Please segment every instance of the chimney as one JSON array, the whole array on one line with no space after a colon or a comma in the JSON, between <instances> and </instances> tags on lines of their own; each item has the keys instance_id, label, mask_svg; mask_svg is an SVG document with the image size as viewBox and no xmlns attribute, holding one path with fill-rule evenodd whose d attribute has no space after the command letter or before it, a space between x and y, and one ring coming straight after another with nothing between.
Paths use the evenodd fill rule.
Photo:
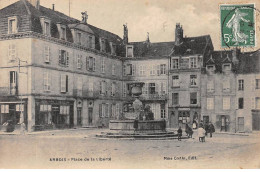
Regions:
<instances>
[{"instance_id":1,"label":"chimney","mask_svg":"<svg viewBox=\"0 0 260 172\"><path fill-rule=\"evenodd\" d=\"M127 24L122 25L124 26L124 33L123 38L123 42L125 45L128 44L128 31Z\"/></svg>"},{"instance_id":2,"label":"chimney","mask_svg":"<svg viewBox=\"0 0 260 172\"><path fill-rule=\"evenodd\" d=\"M37 9L39 9L40 5L40 0L29 0L30 3Z\"/></svg>"},{"instance_id":3,"label":"chimney","mask_svg":"<svg viewBox=\"0 0 260 172\"><path fill-rule=\"evenodd\" d=\"M179 24L181 23L177 23L176 25L175 34L175 44L176 46L180 45L183 41L183 30L181 25Z\"/></svg>"},{"instance_id":4,"label":"chimney","mask_svg":"<svg viewBox=\"0 0 260 172\"><path fill-rule=\"evenodd\" d=\"M52 10L55 11L55 4L52 4Z\"/></svg>"},{"instance_id":5,"label":"chimney","mask_svg":"<svg viewBox=\"0 0 260 172\"><path fill-rule=\"evenodd\" d=\"M239 58L238 60L239 55L241 52L242 51L238 48L236 48L232 50L232 61L236 66L239 62Z\"/></svg>"}]
</instances>

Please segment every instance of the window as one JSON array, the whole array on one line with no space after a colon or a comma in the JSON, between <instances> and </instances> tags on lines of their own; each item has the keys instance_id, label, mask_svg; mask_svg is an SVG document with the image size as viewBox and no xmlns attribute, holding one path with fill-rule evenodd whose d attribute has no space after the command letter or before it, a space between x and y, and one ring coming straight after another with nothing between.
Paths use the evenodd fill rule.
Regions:
<instances>
[{"instance_id":1,"label":"window","mask_svg":"<svg viewBox=\"0 0 260 172\"><path fill-rule=\"evenodd\" d=\"M229 78L225 78L223 81L223 91L225 92L229 92L230 90L230 79Z\"/></svg>"},{"instance_id":2,"label":"window","mask_svg":"<svg viewBox=\"0 0 260 172\"><path fill-rule=\"evenodd\" d=\"M260 79L256 79L255 82L256 80L256 89L260 89Z\"/></svg>"},{"instance_id":3,"label":"window","mask_svg":"<svg viewBox=\"0 0 260 172\"><path fill-rule=\"evenodd\" d=\"M214 108L214 98L207 98L207 109L209 110L213 110Z\"/></svg>"},{"instance_id":4,"label":"window","mask_svg":"<svg viewBox=\"0 0 260 172\"><path fill-rule=\"evenodd\" d=\"M44 61L45 63L49 63L50 61L50 47L46 45L44 48Z\"/></svg>"},{"instance_id":5,"label":"window","mask_svg":"<svg viewBox=\"0 0 260 172\"><path fill-rule=\"evenodd\" d=\"M10 71L10 93L11 95L15 95L17 92L17 72L15 71Z\"/></svg>"},{"instance_id":6,"label":"window","mask_svg":"<svg viewBox=\"0 0 260 172\"><path fill-rule=\"evenodd\" d=\"M17 33L18 29L17 28L17 17L9 17L8 20L8 34L10 34Z\"/></svg>"},{"instance_id":7,"label":"window","mask_svg":"<svg viewBox=\"0 0 260 172\"><path fill-rule=\"evenodd\" d=\"M178 69L179 67L179 59L172 59L172 69Z\"/></svg>"},{"instance_id":8,"label":"window","mask_svg":"<svg viewBox=\"0 0 260 172\"><path fill-rule=\"evenodd\" d=\"M115 64L112 64L112 75L115 75Z\"/></svg>"},{"instance_id":9,"label":"window","mask_svg":"<svg viewBox=\"0 0 260 172\"><path fill-rule=\"evenodd\" d=\"M51 83L50 85L51 81L51 77L50 73L46 71L45 73L44 71L44 91L50 91L51 89L51 85L50 87Z\"/></svg>"},{"instance_id":10,"label":"window","mask_svg":"<svg viewBox=\"0 0 260 172\"><path fill-rule=\"evenodd\" d=\"M9 44L8 55L9 62L10 61L15 61L16 59L16 45L14 44Z\"/></svg>"},{"instance_id":11,"label":"window","mask_svg":"<svg viewBox=\"0 0 260 172\"><path fill-rule=\"evenodd\" d=\"M116 104L116 116L118 119L120 112L120 105L118 104Z\"/></svg>"},{"instance_id":12,"label":"window","mask_svg":"<svg viewBox=\"0 0 260 172\"><path fill-rule=\"evenodd\" d=\"M206 71L213 72L215 70L215 66L213 65L207 65L206 69L208 70Z\"/></svg>"},{"instance_id":13,"label":"window","mask_svg":"<svg viewBox=\"0 0 260 172\"><path fill-rule=\"evenodd\" d=\"M136 67L133 63L132 65L132 76L135 76L136 74Z\"/></svg>"},{"instance_id":14,"label":"window","mask_svg":"<svg viewBox=\"0 0 260 172\"><path fill-rule=\"evenodd\" d=\"M123 83L123 97L126 97L127 92L126 85L127 84Z\"/></svg>"},{"instance_id":15,"label":"window","mask_svg":"<svg viewBox=\"0 0 260 172\"><path fill-rule=\"evenodd\" d=\"M161 64L160 67L160 73L161 75L165 75L166 73L166 64Z\"/></svg>"},{"instance_id":16,"label":"window","mask_svg":"<svg viewBox=\"0 0 260 172\"><path fill-rule=\"evenodd\" d=\"M175 87L179 87L180 85L179 80L179 76L177 75L173 76L172 77L172 86Z\"/></svg>"},{"instance_id":17,"label":"window","mask_svg":"<svg viewBox=\"0 0 260 172\"><path fill-rule=\"evenodd\" d=\"M69 115L70 107L71 106L60 106L60 114L67 115Z\"/></svg>"},{"instance_id":18,"label":"window","mask_svg":"<svg viewBox=\"0 0 260 172\"><path fill-rule=\"evenodd\" d=\"M88 45L89 48L93 48L93 37L91 36L89 36Z\"/></svg>"},{"instance_id":19,"label":"window","mask_svg":"<svg viewBox=\"0 0 260 172\"><path fill-rule=\"evenodd\" d=\"M196 105L197 103L197 92L192 92L194 93L190 93L190 104L192 105Z\"/></svg>"},{"instance_id":20,"label":"window","mask_svg":"<svg viewBox=\"0 0 260 172\"><path fill-rule=\"evenodd\" d=\"M77 68L80 69L81 69L83 64L82 61L82 55L77 55Z\"/></svg>"},{"instance_id":21,"label":"window","mask_svg":"<svg viewBox=\"0 0 260 172\"><path fill-rule=\"evenodd\" d=\"M24 105L22 104L17 104L16 107L16 111L19 112L23 112L24 110Z\"/></svg>"},{"instance_id":22,"label":"window","mask_svg":"<svg viewBox=\"0 0 260 172\"><path fill-rule=\"evenodd\" d=\"M207 92L214 92L214 81L211 80L207 82Z\"/></svg>"},{"instance_id":23,"label":"window","mask_svg":"<svg viewBox=\"0 0 260 172\"><path fill-rule=\"evenodd\" d=\"M94 90L94 84L93 79L89 79L88 90L88 91L92 93Z\"/></svg>"},{"instance_id":24,"label":"window","mask_svg":"<svg viewBox=\"0 0 260 172\"><path fill-rule=\"evenodd\" d=\"M79 31L77 34L77 42L80 46L81 44L81 35L82 35Z\"/></svg>"},{"instance_id":25,"label":"window","mask_svg":"<svg viewBox=\"0 0 260 172\"><path fill-rule=\"evenodd\" d=\"M172 101L173 105L178 105L179 103L179 93L173 93L172 96Z\"/></svg>"},{"instance_id":26,"label":"window","mask_svg":"<svg viewBox=\"0 0 260 172\"><path fill-rule=\"evenodd\" d=\"M105 39L101 38L100 38L100 50L103 52L105 52L106 49L105 44Z\"/></svg>"},{"instance_id":27,"label":"window","mask_svg":"<svg viewBox=\"0 0 260 172\"><path fill-rule=\"evenodd\" d=\"M191 57L190 60L190 68L197 68L197 58L195 57Z\"/></svg>"},{"instance_id":28,"label":"window","mask_svg":"<svg viewBox=\"0 0 260 172\"><path fill-rule=\"evenodd\" d=\"M110 43L111 53L112 55L116 55L116 45L111 42Z\"/></svg>"},{"instance_id":29,"label":"window","mask_svg":"<svg viewBox=\"0 0 260 172\"><path fill-rule=\"evenodd\" d=\"M86 69L89 71L95 71L96 69L96 63L95 58L91 57L87 57L86 62Z\"/></svg>"},{"instance_id":30,"label":"window","mask_svg":"<svg viewBox=\"0 0 260 172\"><path fill-rule=\"evenodd\" d=\"M103 95L107 95L107 85L106 81L101 81L100 84L100 94Z\"/></svg>"},{"instance_id":31,"label":"window","mask_svg":"<svg viewBox=\"0 0 260 172\"><path fill-rule=\"evenodd\" d=\"M127 64L125 68L126 75L134 75L135 73L135 65L129 64Z\"/></svg>"},{"instance_id":32,"label":"window","mask_svg":"<svg viewBox=\"0 0 260 172\"><path fill-rule=\"evenodd\" d=\"M166 118L165 108L165 104L161 104L160 106L161 112L161 118Z\"/></svg>"},{"instance_id":33,"label":"window","mask_svg":"<svg viewBox=\"0 0 260 172\"><path fill-rule=\"evenodd\" d=\"M157 65L154 65L150 66L150 75L155 75L156 73Z\"/></svg>"},{"instance_id":34,"label":"window","mask_svg":"<svg viewBox=\"0 0 260 172\"><path fill-rule=\"evenodd\" d=\"M104 73L105 73L105 60L104 56L101 60L101 72Z\"/></svg>"},{"instance_id":35,"label":"window","mask_svg":"<svg viewBox=\"0 0 260 172\"><path fill-rule=\"evenodd\" d=\"M155 94L156 92L156 87L155 83L149 83L149 94Z\"/></svg>"},{"instance_id":36,"label":"window","mask_svg":"<svg viewBox=\"0 0 260 172\"><path fill-rule=\"evenodd\" d=\"M66 75L62 74L61 77L61 86L60 84L61 89L61 93L64 93L68 92L68 75Z\"/></svg>"},{"instance_id":37,"label":"window","mask_svg":"<svg viewBox=\"0 0 260 172\"><path fill-rule=\"evenodd\" d=\"M230 108L230 97L224 97L223 100L223 110L229 110Z\"/></svg>"},{"instance_id":38,"label":"window","mask_svg":"<svg viewBox=\"0 0 260 172\"><path fill-rule=\"evenodd\" d=\"M77 94L78 96L82 96L83 88L83 79L80 77L78 77L77 82Z\"/></svg>"},{"instance_id":39,"label":"window","mask_svg":"<svg viewBox=\"0 0 260 172\"><path fill-rule=\"evenodd\" d=\"M178 119L179 123L179 125L182 124L190 123L190 112L188 111L179 111Z\"/></svg>"},{"instance_id":40,"label":"window","mask_svg":"<svg viewBox=\"0 0 260 172\"><path fill-rule=\"evenodd\" d=\"M4 114L8 114L9 112L9 105L1 105L1 113Z\"/></svg>"},{"instance_id":41,"label":"window","mask_svg":"<svg viewBox=\"0 0 260 172\"><path fill-rule=\"evenodd\" d=\"M65 27L61 27L60 38L61 39L66 40L66 28Z\"/></svg>"},{"instance_id":42,"label":"window","mask_svg":"<svg viewBox=\"0 0 260 172\"><path fill-rule=\"evenodd\" d=\"M116 116L116 104L112 104L111 107L111 118L115 118Z\"/></svg>"},{"instance_id":43,"label":"window","mask_svg":"<svg viewBox=\"0 0 260 172\"><path fill-rule=\"evenodd\" d=\"M111 83L111 95L112 97L115 96L116 88L116 84L115 83Z\"/></svg>"},{"instance_id":44,"label":"window","mask_svg":"<svg viewBox=\"0 0 260 172\"><path fill-rule=\"evenodd\" d=\"M146 82L142 88L142 94L147 95L148 93L148 84Z\"/></svg>"},{"instance_id":45,"label":"window","mask_svg":"<svg viewBox=\"0 0 260 172\"><path fill-rule=\"evenodd\" d=\"M139 72L140 76L144 76L145 74L145 66L141 65L139 68Z\"/></svg>"},{"instance_id":46,"label":"window","mask_svg":"<svg viewBox=\"0 0 260 172\"><path fill-rule=\"evenodd\" d=\"M238 89L239 91L243 91L244 89L244 80L238 80Z\"/></svg>"},{"instance_id":47,"label":"window","mask_svg":"<svg viewBox=\"0 0 260 172\"><path fill-rule=\"evenodd\" d=\"M256 97L255 100L255 109L260 109L260 97Z\"/></svg>"},{"instance_id":48,"label":"window","mask_svg":"<svg viewBox=\"0 0 260 172\"><path fill-rule=\"evenodd\" d=\"M64 67L69 67L69 53L64 50L59 50L59 65L60 65Z\"/></svg>"},{"instance_id":49,"label":"window","mask_svg":"<svg viewBox=\"0 0 260 172\"><path fill-rule=\"evenodd\" d=\"M238 107L239 109L243 109L244 105L244 99L243 98L239 98L238 101Z\"/></svg>"},{"instance_id":50,"label":"window","mask_svg":"<svg viewBox=\"0 0 260 172\"><path fill-rule=\"evenodd\" d=\"M50 23L46 21L45 20L44 25L43 34L46 35L50 35Z\"/></svg>"},{"instance_id":51,"label":"window","mask_svg":"<svg viewBox=\"0 0 260 172\"><path fill-rule=\"evenodd\" d=\"M190 75L190 86L197 86L197 75Z\"/></svg>"},{"instance_id":52,"label":"window","mask_svg":"<svg viewBox=\"0 0 260 172\"><path fill-rule=\"evenodd\" d=\"M165 95L166 93L166 82L161 82L161 86L160 95Z\"/></svg>"},{"instance_id":53,"label":"window","mask_svg":"<svg viewBox=\"0 0 260 172\"><path fill-rule=\"evenodd\" d=\"M108 110L108 106L110 105L106 104L102 103L104 104L99 104L99 117L104 118L104 117L108 117L109 115Z\"/></svg>"},{"instance_id":54,"label":"window","mask_svg":"<svg viewBox=\"0 0 260 172\"><path fill-rule=\"evenodd\" d=\"M110 116L109 111L109 104L104 104L105 108L105 115L104 113L105 117L109 117Z\"/></svg>"},{"instance_id":55,"label":"window","mask_svg":"<svg viewBox=\"0 0 260 172\"><path fill-rule=\"evenodd\" d=\"M52 106L52 105L51 105L44 104L40 105L40 112L51 112ZM62 108L60 107L60 112L61 111L64 112L64 110L61 110L63 108L64 108L63 106ZM67 111L66 109L65 112Z\"/></svg>"},{"instance_id":56,"label":"window","mask_svg":"<svg viewBox=\"0 0 260 172\"><path fill-rule=\"evenodd\" d=\"M133 57L133 46L128 46L126 47L127 51L127 55L126 53L127 57Z\"/></svg>"},{"instance_id":57,"label":"window","mask_svg":"<svg viewBox=\"0 0 260 172\"><path fill-rule=\"evenodd\" d=\"M231 69L231 64L223 64L223 71L230 71Z\"/></svg>"}]
</instances>

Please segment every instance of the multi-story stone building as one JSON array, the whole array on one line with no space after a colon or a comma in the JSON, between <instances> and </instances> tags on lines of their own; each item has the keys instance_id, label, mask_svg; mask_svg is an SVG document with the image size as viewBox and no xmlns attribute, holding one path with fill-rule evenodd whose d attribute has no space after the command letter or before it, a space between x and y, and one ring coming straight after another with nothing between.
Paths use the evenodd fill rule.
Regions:
<instances>
[{"instance_id":1,"label":"multi-story stone building","mask_svg":"<svg viewBox=\"0 0 260 172\"><path fill-rule=\"evenodd\" d=\"M259 51L244 53L240 54L239 58L240 62L237 70L236 85L237 83L236 90L236 127L236 132L245 132L260 131L260 51Z\"/></svg>"},{"instance_id":2,"label":"multi-story stone building","mask_svg":"<svg viewBox=\"0 0 260 172\"><path fill-rule=\"evenodd\" d=\"M18 124L25 123L29 131L33 130L56 127L60 128L76 126L108 126L108 122L110 118L116 118L122 110L122 104L123 102L121 94L122 86L122 60L118 55L122 48L123 41L119 36L95 27L87 23L87 16L83 14L83 21L76 20L54 10L43 7L39 5L39 1L34 0L30 1L25 0L21 0L0 11L0 48L1 52L0 57L1 98L0 102L1 106L1 125L11 120Z\"/></svg>"},{"instance_id":3,"label":"multi-story stone building","mask_svg":"<svg viewBox=\"0 0 260 172\"><path fill-rule=\"evenodd\" d=\"M183 31L182 27L177 23L175 33L175 43L171 52L170 57L169 87L169 115L170 127L176 128L180 126L184 128L186 124L191 125L193 124L193 121L199 122L201 118L201 103L200 99L201 83L201 69L203 68L205 61L204 61L210 54L213 50L213 47L210 36L190 37L183 37Z\"/></svg>"},{"instance_id":4,"label":"multi-story stone building","mask_svg":"<svg viewBox=\"0 0 260 172\"><path fill-rule=\"evenodd\" d=\"M204 123L212 122L216 126L216 130L223 131L235 131L235 125L236 105L235 107L236 99L236 76L235 71L237 67L237 55L236 51L216 51L211 54L210 59L207 59L205 69L204 67L203 73L201 77L201 106L202 104L201 110L202 118Z\"/></svg>"}]
</instances>

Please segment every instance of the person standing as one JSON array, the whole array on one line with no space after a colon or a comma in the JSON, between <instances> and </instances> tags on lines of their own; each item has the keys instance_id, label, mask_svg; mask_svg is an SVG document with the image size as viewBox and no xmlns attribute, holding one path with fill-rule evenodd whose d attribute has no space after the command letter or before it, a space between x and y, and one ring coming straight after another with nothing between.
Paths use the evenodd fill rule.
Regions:
<instances>
[{"instance_id":1,"label":"person standing","mask_svg":"<svg viewBox=\"0 0 260 172\"><path fill-rule=\"evenodd\" d=\"M198 133L199 141L201 142L205 142L205 134L206 132L204 128L203 129L201 125L198 129Z\"/></svg>"},{"instance_id":2,"label":"person standing","mask_svg":"<svg viewBox=\"0 0 260 172\"><path fill-rule=\"evenodd\" d=\"M178 130L177 129L178 136L178 140L181 141L182 134L182 130L180 126Z\"/></svg>"},{"instance_id":3,"label":"person standing","mask_svg":"<svg viewBox=\"0 0 260 172\"><path fill-rule=\"evenodd\" d=\"M210 122L209 125L208 129L209 128L210 137L212 137L212 133L216 132L215 131L214 125Z\"/></svg>"}]
</instances>

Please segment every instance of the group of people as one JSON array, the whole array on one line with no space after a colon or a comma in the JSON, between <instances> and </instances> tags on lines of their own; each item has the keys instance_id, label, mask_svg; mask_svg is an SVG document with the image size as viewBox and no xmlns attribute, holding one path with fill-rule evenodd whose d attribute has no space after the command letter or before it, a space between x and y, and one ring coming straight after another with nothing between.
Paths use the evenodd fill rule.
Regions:
<instances>
[{"instance_id":1,"label":"group of people","mask_svg":"<svg viewBox=\"0 0 260 172\"><path fill-rule=\"evenodd\" d=\"M206 137L208 133L210 133L210 137L212 137L212 133L216 132L215 131L215 128L213 124L210 122L208 125L207 122L204 126L203 123L200 123L198 130L199 143L200 142L205 142L205 135ZM187 124L186 123L185 129L186 135L190 138L192 138L193 133L193 129ZM180 126L178 130L177 129L178 136L178 140L181 141L182 133L182 129Z\"/></svg>"}]
</instances>

